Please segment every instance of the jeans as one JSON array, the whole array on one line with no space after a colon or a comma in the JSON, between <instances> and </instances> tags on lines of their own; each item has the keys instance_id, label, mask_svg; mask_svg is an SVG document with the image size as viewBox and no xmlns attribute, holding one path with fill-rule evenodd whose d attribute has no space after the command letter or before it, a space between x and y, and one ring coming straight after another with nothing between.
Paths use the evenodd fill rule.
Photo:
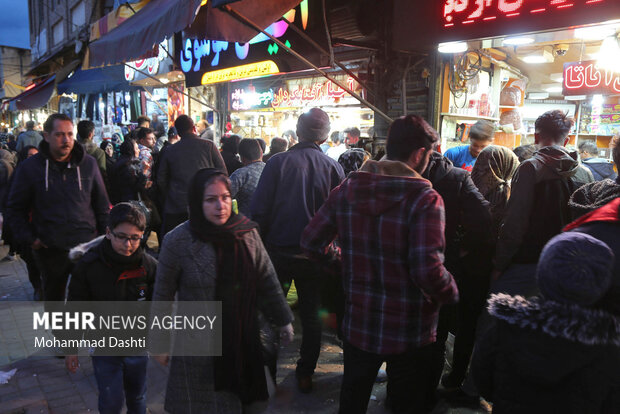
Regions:
<instances>
[{"instance_id":1,"label":"jeans","mask_svg":"<svg viewBox=\"0 0 620 414\"><path fill-rule=\"evenodd\" d=\"M370 395L378 370L383 362L387 363L388 384L387 389L387 396L391 410L395 413L427 413L432 411L436 402L435 395L435 384L430 383L433 372L434 348L430 345L413 349L402 354L388 355L382 355L366 352L355 347L344 340L344 374L342 382L339 414L360 414L366 412Z\"/></svg>"},{"instance_id":2,"label":"jeans","mask_svg":"<svg viewBox=\"0 0 620 414\"><path fill-rule=\"evenodd\" d=\"M73 268L73 264L69 259L67 250L56 248L41 248L37 250L33 250L35 260L41 274L43 293L43 298L46 302L51 301L64 301L65 297L65 292L69 275ZM44 304L46 311L50 310L48 306Z\"/></svg>"},{"instance_id":3,"label":"jeans","mask_svg":"<svg viewBox=\"0 0 620 414\"><path fill-rule=\"evenodd\" d=\"M99 392L98 409L101 414L121 414L124 399L126 402L127 414L146 414L146 372L148 356L92 356L92 362Z\"/></svg>"},{"instance_id":4,"label":"jeans","mask_svg":"<svg viewBox=\"0 0 620 414\"><path fill-rule=\"evenodd\" d=\"M299 303L299 314L302 326L302 341L300 351L300 358L297 362L296 375L301 376L311 376L314 372L320 352L322 329L319 317L320 303L320 293L322 277L317 266L307 258L291 255L275 247L269 247L269 254L285 294L287 294L293 280L295 281Z\"/></svg>"}]
</instances>

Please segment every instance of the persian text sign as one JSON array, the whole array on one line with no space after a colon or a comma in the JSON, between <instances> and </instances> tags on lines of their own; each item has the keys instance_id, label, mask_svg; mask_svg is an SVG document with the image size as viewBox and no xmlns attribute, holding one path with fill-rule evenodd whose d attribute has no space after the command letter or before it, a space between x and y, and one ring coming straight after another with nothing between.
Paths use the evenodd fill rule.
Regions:
<instances>
[{"instance_id":1,"label":"persian text sign","mask_svg":"<svg viewBox=\"0 0 620 414\"><path fill-rule=\"evenodd\" d=\"M499 36L505 36L536 31L558 29L579 25L597 23L620 18L620 1L614 0L428 0L422 8L419 2L407 0L395 0L394 19L393 42L396 49L412 50L423 48L426 44L430 47L440 42L457 41Z\"/></svg>"},{"instance_id":2,"label":"persian text sign","mask_svg":"<svg viewBox=\"0 0 620 414\"><path fill-rule=\"evenodd\" d=\"M596 61L586 61L582 62L573 62L564 64L563 79L563 95L567 96L576 95L590 95L595 94L612 95L616 95L620 94L620 75L619 73L597 68Z\"/></svg>"}]
</instances>

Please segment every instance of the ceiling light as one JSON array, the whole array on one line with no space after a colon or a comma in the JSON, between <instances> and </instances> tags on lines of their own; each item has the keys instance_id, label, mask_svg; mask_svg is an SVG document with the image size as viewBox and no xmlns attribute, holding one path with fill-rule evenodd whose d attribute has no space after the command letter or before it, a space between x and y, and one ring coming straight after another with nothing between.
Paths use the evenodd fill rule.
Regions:
<instances>
[{"instance_id":1,"label":"ceiling light","mask_svg":"<svg viewBox=\"0 0 620 414\"><path fill-rule=\"evenodd\" d=\"M618 44L618 40L615 35L605 38L601 46L601 47L596 64L597 68L610 71L616 72L620 71L620 47Z\"/></svg>"},{"instance_id":2,"label":"ceiling light","mask_svg":"<svg viewBox=\"0 0 620 414\"><path fill-rule=\"evenodd\" d=\"M616 32L616 25L608 25L606 26L598 26L584 27L575 29L575 38L585 40L601 40L607 37L614 35Z\"/></svg>"},{"instance_id":3,"label":"ceiling light","mask_svg":"<svg viewBox=\"0 0 620 414\"><path fill-rule=\"evenodd\" d=\"M535 39L531 37L513 37L509 38L503 39L503 45L511 45L513 46L524 45L532 43L536 40Z\"/></svg>"},{"instance_id":4,"label":"ceiling light","mask_svg":"<svg viewBox=\"0 0 620 414\"><path fill-rule=\"evenodd\" d=\"M526 63L533 64L552 63L554 61L553 50L551 46L546 46L540 49L518 56L522 61Z\"/></svg>"},{"instance_id":5,"label":"ceiling light","mask_svg":"<svg viewBox=\"0 0 620 414\"><path fill-rule=\"evenodd\" d=\"M163 84L167 84L169 83L169 79L165 78L162 78L158 80Z\"/></svg>"},{"instance_id":6,"label":"ceiling light","mask_svg":"<svg viewBox=\"0 0 620 414\"><path fill-rule=\"evenodd\" d=\"M532 93L528 93L528 99L532 99L536 100L541 99L546 99L549 97L549 93L547 92L530 92Z\"/></svg>"},{"instance_id":7,"label":"ceiling light","mask_svg":"<svg viewBox=\"0 0 620 414\"><path fill-rule=\"evenodd\" d=\"M604 95L597 94L592 96L592 101L591 101L593 106L601 106L603 105L605 100L603 96Z\"/></svg>"},{"instance_id":8,"label":"ceiling light","mask_svg":"<svg viewBox=\"0 0 620 414\"><path fill-rule=\"evenodd\" d=\"M438 47L438 51L441 53L461 53L467 51L468 47L466 42L449 42L447 43L440 43Z\"/></svg>"},{"instance_id":9,"label":"ceiling light","mask_svg":"<svg viewBox=\"0 0 620 414\"><path fill-rule=\"evenodd\" d=\"M553 73L549 75L550 79L555 82L562 83L563 81L563 73L561 72L559 73Z\"/></svg>"},{"instance_id":10,"label":"ceiling light","mask_svg":"<svg viewBox=\"0 0 620 414\"><path fill-rule=\"evenodd\" d=\"M588 96L584 95L575 95L573 96L565 96L564 99L568 101L577 101L586 100Z\"/></svg>"},{"instance_id":11,"label":"ceiling light","mask_svg":"<svg viewBox=\"0 0 620 414\"><path fill-rule=\"evenodd\" d=\"M561 85L556 85L552 86L545 88L545 91L554 94L562 93L563 89Z\"/></svg>"}]
</instances>

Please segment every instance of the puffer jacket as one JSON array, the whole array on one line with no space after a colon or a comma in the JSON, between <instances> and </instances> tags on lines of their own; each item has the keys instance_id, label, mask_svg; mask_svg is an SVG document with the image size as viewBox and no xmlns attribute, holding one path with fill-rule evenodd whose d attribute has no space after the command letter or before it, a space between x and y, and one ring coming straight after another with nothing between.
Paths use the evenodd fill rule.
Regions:
<instances>
[{"instance_id":1,"label":"puffer jacket","mask_svg":"<svg viewBox=\"0 0 620 414\"><path fill-rule=\"evenodd\" d=\"M493 414L518 413L604 414L620 412L618 389L620 385L620 318L603 310L586 308L535 298L528 301L521 297L499 294L492 296L489 302L489 312L497 321L497 325L490 330L477 345L472 362L472 373L479 392L486 399L493 402Z\"/></svg>"},{"instance_id":2,"label":"puffer jacket","mask_svg":"<svg viewBox=\"0 0 620 414\"><path fill-rule=\"evenodd\" d=\"M86 154L82 146L75 143L68 164L64 167L52 159L49 153L49 144L43 140L39 145L40 152L22 162L16 172L7 203L7 215L15 235L19 242L29 245L38 238L47 246L68 250L75 245L91 240L105 231L110 205L102 177L95 159ZM32 223L28 218L32 210Z\"/></svg>"},{"instance_id":3,"label":"puffer jacket","mask_svg":"<svg viewBox=\"0 0 620 414\"><path fill-rule=\"evenodd\" d=\"M562 228L572 221L568 204L571 194L584 184L594 181L591 173L577 161L576 154L569 153L565 148L558 146L547 146L537 151L532 158L526 160L519 166L512 180L511 196L509 200L504 221L500 230L495 259L495 267L499 270L504 270L512 263L537 263L542 249L549 239L560 233Z\"/></svg>"}]
</instances>

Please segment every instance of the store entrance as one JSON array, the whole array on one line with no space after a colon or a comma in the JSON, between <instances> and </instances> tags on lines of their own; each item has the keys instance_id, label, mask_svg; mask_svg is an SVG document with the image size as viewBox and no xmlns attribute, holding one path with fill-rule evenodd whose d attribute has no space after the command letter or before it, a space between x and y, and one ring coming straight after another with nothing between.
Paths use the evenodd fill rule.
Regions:
<instances>
[{"instance_id":1,"label":"store entrance","mask_svg":"<svg viewBox=\"0 0 620 414\"><path fill-rule=\"evenodd\" d=\"M444 62L439 124L443 150L468 143L469 128L481 118L496 123L495 144L513 148L534 143L534 121L545 111L558 109L564 111L575 121L567 148L576 151L585 141L596 145L598 156L609 159L611 155L609 147L613 136L620 133L620 72L620 47L618 43L620 25L620 21L571 29L463 42L440 45Z\"/></svg>"}]
</instances>

